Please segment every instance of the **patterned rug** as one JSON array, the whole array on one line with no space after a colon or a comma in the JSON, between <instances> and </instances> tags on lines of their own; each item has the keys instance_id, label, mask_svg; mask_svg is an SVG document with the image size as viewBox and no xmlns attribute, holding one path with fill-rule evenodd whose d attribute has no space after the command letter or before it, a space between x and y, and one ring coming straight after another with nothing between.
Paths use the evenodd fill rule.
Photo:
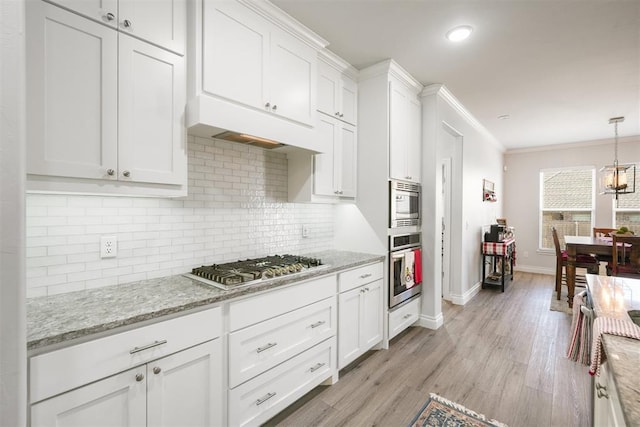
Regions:
<instances>
[{"instance_id":1,"label":"patterned rug","mask_svg":"<svg viewBox=\"0 0 640 427\"><path fill-rule=\"evenodd\" d=\"M484 427L488 426L501 427L507 427L506 425L495 420L489 420L483 415L470 410L459 404L450 401L436 394L431 393L429 398L410 424L410 427L421 427L425 426L434 427Z\"/></svg>"}]
</instances>

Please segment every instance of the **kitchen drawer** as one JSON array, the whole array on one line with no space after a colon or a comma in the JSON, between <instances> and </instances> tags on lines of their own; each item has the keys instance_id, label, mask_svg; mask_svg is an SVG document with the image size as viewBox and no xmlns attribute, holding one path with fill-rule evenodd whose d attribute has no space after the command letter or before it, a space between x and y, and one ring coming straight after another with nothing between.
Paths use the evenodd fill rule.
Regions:
<instances>
[{"instance_id":1,"label":"kitchen drawer","mask_svg":"<svg viewBox=\"0 0 640 427\"><path fill-rule=\"evenodd\" d=\"M36 356L29 358L29 376L30 404L71 389L148 362L218 337L221 333L221 309L218 307L164 321Z\"/></svg>"},{"instance_id":2,"label":"kitchen drawer","mask_svg":"<svg viewBox=\"0 0 640 427\"><path fill-rule=\"evenodd\" d=\"M229 387L233 388L336 334L337 310L336 296L282 315L247 328L229 334Z\"/></svg>"},{"instance_id":3,"label":"kitchen drawer","mask_svg":"<svg viewBox=\"0 0 640 427\"><path fill-rule=\"evenodd\" d=\"M229 391L229 399L228 424L233 426L258 425L266 421L334 374L336 365L335 337L332 337L292 359Z\"/></svg>"},{"instance_id":4,"label":"kitchen drawer","mask_svg":"<svg viewBox=\"0 0 640 427\"><path fill-rule=\"evenodd\" d=\"M352 289L356 288L364 284L383 278L383 263L379 262L380 263L371 264L347 271L339 274L339 292L343 292Z\"/></svg>"},{"instance_id":5,"label":"kitchen drawer","mask_svg":"<svg viewBox=\"0 0 640 427\"><path fill-rule=\"evenodd\" d=\"M299 283L280 289L269 291L261 295L249 297L229 304L229 325L231 332L235 331L266 320L335 295L336 291L336 275L332 275Z\"/></svg>"},{"instance_id":6,"label":"kitchen drawer","mask_svg":"<svg viewBox=\"0 0 640 427\"><path fill-rule=\"evenodd\" d=\"M420 315L421 301L421 297L418 296L407 303L390 312L389 313L389 340L395 336L417 321Z\"/></svg>"}]
</instances>

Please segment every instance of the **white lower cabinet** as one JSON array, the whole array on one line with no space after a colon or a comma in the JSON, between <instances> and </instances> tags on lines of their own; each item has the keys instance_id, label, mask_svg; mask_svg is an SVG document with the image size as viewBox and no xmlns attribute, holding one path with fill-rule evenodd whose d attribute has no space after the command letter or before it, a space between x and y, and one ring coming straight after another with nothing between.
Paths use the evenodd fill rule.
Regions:
<instances>
[{"instance_id":1,"label":"white lower cabinet","mask_svg":"<svg viewBox=\"0 0 640 427\"><path fill-rule=\"evenodd\" d=\"M335 343L335 336L307 350L284 363L229 391L229 426L259 425L271 418L328 378L332 376L336 368Z\"/></svg>"},{"instance_id":2,"label":"white lower cabinet","mask_svg":"<svg viewBox=\"0 0 640 427\"><path fill-rule=\"evenodd\" d=\"M338 314L339 318L338 327L338 369L342 369L382 340L383 336L383 281L379 276L382 271L382 263L355 269L356 276L349 272L340 274L340 293L338 299ZM359 283L363 281L367 282L355 288L343 291L343 289L348 288L350 283ZM352 280L348 282L343 279L343 275Z\"/></svg>"},{"instance_id":3,"label":"white lower cabinet","mask_svg":"<svg viewBox=\"0 0 640 427\"><path fill-rule=\"evenodd\" d=\"M389 332L389 339L391 339L419 320L420 312L421 296L418 296L389 312L388 326Z\"/></svg>"},{"instance_id":4,"label":"white lower cabinet","mask_svg":"<svg viewBox=\"0 0 640 427\"><path fill-rule=\"evenodd\" d=\"M30 422L32 426L86 426L90 425L129 426L218 426L224 423L223 412L222 377L221 309L218 307L206 310L30 357L29 364L29 380Z\"/></svg>"},{"instance_id":5,"label":"white lower cabinet","mask_svg":"<svg viewBox=\"0 0 640 427\"><path fill-rule=\"evenodd\" d=\"M615 384L608 366L608 361L601 364L600 372L600 376L594 377L594 392L593 425L596 427L606 426L613 427L621 427L626 425Z\"/></svg>"}]
</instances>

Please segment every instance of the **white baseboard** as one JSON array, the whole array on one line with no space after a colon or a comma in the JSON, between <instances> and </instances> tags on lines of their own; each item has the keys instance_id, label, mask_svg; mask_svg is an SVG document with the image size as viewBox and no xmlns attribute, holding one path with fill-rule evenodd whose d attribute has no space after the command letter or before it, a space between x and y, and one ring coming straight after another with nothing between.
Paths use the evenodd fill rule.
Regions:
<instances>
[{"instance_id":1,"label":"white baseboard","mask_svg":"<svg viewBox=\"0 0 640 427\"><path fill-rule=\"evenodd\" d=\"M462 295L458 294L450 294L450 302L457 305L464 305L470 301L481 289L481 283L477 282L474 286Z\"/></svg>"},{"instance_id":2,"label":"white baseboard","mask_svg":"<svg viewBox=\"0 0 640 427\"><path fill-rule=\"evenodd\" d=\"M418 323L419 326L426 328L435 330L439 328L444 324L444 319L441 311L436 317L428 316L421 314Z\"/></svg>"}]
</instances>

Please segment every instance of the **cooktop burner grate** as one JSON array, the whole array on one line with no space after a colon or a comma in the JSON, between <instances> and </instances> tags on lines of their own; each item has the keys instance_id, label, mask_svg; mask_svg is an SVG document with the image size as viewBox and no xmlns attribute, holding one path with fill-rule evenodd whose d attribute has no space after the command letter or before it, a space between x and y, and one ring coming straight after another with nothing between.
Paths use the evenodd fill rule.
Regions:
<instances>
[{"instance_id":1,"label":"cooktop burner grate","mask_svg":"<svg viewBox=\"0 0 640 427\"><path fill-rule=\"evenodd\" d=\"M191 274L184 275L226 290L243 286L305 271L312 268L323 266L321 260L316 258L292 255L276 255L255 259L250 259L193 268Z\"/></svg>"}]
</instances>

